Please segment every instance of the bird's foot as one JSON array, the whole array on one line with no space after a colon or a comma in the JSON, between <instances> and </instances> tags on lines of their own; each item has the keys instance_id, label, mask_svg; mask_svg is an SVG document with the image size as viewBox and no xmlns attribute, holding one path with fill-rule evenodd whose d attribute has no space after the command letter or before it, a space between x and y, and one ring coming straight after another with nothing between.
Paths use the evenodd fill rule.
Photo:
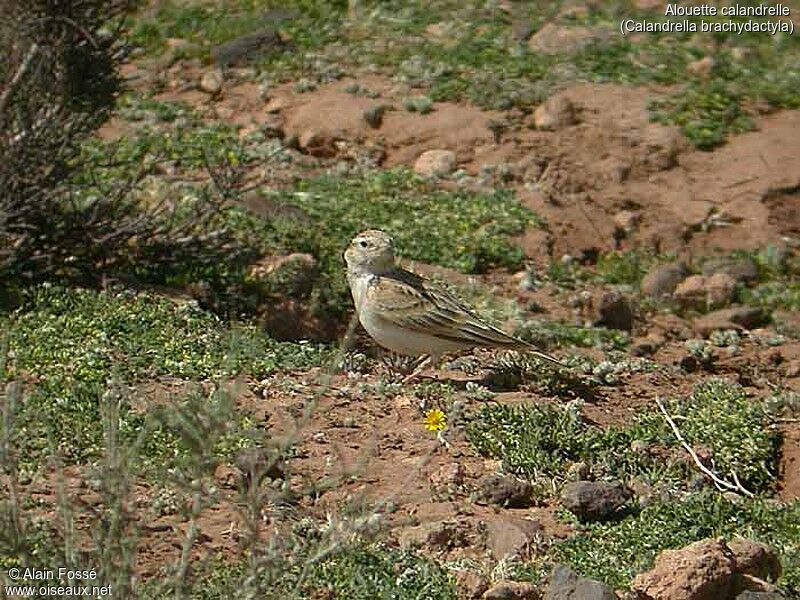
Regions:
<instances>
[{"instance_id":1,"label":"bird's foot","mask_svg":"<svg viewBox=\"0 0 800 600\"><path fill-rule=\"evenodd\" d=\"M424 356L417 365L411 374L410 374L403 379L402 383L406 384L412 381L418 377L422 372L434 363L433 356Z\"/></svg>"}]
</instances>

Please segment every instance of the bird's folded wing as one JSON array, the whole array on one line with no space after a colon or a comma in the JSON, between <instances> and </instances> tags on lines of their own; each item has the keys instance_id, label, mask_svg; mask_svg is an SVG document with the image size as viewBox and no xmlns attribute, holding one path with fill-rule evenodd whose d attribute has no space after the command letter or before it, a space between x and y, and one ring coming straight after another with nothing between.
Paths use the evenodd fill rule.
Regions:
<instances>
[{"instance_id":1,"label":"bird's folded wing","mask_svg":"<svg viewBox=\"0 0 800 600\"><path fill-rule=\"evenodd\" d=\"M483 322L454 296L445 290L437 289L427 284L420 278L404 272L400 277L383 276L370 285L367 291L369 303L376 308L374 315L399 327L467 345L480 346L519 347L525 344L507 335L500 330Z\"/></svg>"}]
</instances>

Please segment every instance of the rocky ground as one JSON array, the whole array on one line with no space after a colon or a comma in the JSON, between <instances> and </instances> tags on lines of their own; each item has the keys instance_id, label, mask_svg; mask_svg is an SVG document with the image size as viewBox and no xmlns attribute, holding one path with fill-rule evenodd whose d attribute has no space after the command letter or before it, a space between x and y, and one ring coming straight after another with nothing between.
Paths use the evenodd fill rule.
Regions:
<instances>
[{"instance_id":1,"label":"rocky ground","mask_svg":"<svg viewBox=\"0 0 800 600\"><path fill-rule=\"evenodd\" d=\"M785 96L738 93L736 108L709 109L708 124L658 116L658 102L727 81L766 41L686 39L678 76L629 79L622 68L592 76L562 69L582 63L585 45L610 43L608 12L591 2L557 2L547 16L522 13L515 2L472 7L487 28L501 27L508 45L549 59L553 79L535 102L485 103L478 74L461 97L444 94L447 72L427 81L354 59L332 75L328 63L296 66L288 56L303 51L302 13L273 11L255 39L221 33L214 44L182 31L184 2L136 15L139 46L122 70L130 91L92 145L138 155L168 153L142 187L143 198L187 194L208 180L192 153L199 147L245 166L246 188L230 200L245 235L262 236L262 257L246 267L247 312L233 369L223 357L230 324L213 295L196 281L137 287L141 300L115 286L63 300L45 289L27 314L6 317L17 378L44 398L70 397L83 369L98 371L85 380L105 385L106 356L136 364L124 380L122 429L149 431L123 495L111 491L97 474L116 471L101 460L109 432L66 423L45 434L26 423L31 458L15 486L38 530L63 540L65 522L74 523L77 547L90 555L97 521L116 502L133 543L123 553L143 594L159 594L163 582L183 581L192 597L219 597L241 587L260 545L294 537L275 551L305 556L313 575L289 561L300 598L540 598L755 599L793 597L800 589L800 341L797 243L800 225L800 113ZM337 351L351 315L339 263L343 240L366 226L390 229L409 268L448 282L492 320L568 362L568 371L554 371L534 360L484 351L452 359L414 384L401 385L403 364L390 363L360 330ZM463 42L465 13L422 19L407 42L456 51ZM390 21L352 1L343 31L362 41ZM166 404L185 403L185 411L148 430L148 418ZM37 350L53 342L42 322L61 329L65 345L52 353ZM773 42L775 56L798 54L796 38ZM284 56L266 65L242 64L266 51ZM652 68L645 41L638 40L642 68ZM719 125L716 116L740 111L748 126L732 118ZM62 302L82 317L63 322ZM180 460L204 445L203 461ZM366 555L347 554L363 536ZM444 430L426 426L439 410ZM341 56L341 42L330 42L328 55ZM653 11L649 2L618 10ZM388 36L386 53L403 48ZM102 331L125 342L103 342Z\"/></svg>"}]
</instances>

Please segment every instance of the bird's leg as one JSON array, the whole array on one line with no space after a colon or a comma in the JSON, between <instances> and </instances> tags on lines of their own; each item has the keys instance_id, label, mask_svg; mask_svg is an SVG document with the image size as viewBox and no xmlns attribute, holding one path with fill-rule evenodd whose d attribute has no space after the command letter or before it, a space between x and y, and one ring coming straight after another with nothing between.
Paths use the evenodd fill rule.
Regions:
<instances>
[{"instance_id":1,"label":"bird's leg","mask_svg":"<svg viewBox=\"0 0 800 600\"><path fill-rule=\"evenodd\" d=\"M417 377L420 373L431 365L435 366L438 362L438 357L431 355L424 355L411 374L404 378L403 382L404 384L408 383Z\"/></svg>"}]
</instances>

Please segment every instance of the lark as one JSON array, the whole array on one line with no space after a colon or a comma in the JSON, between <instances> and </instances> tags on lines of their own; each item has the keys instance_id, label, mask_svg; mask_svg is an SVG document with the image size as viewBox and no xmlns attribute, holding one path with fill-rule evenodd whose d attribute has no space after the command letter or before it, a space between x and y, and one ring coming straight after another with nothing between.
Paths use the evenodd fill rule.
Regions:
<instances>
[{"instance_id":1,"label":"lark","mask_svg":"<svg viewBox=\"0 0 800 600\"><path fill-rule=\"evenodd\" d=\"M423 359L407 380L412 379L428 366L436 367L443 355L480 347L511 349L527 352L556 365L565 367L560 361L539 351L529 343L511 336L484 321L472 310L452 294L420 276L404 269L396 264L393 239L384 232L379 230L368 230L356 235L343 255L347 264L347 277L358 317L362 326L380 346L397 353Z\"/></svg>"}]
</instances>

